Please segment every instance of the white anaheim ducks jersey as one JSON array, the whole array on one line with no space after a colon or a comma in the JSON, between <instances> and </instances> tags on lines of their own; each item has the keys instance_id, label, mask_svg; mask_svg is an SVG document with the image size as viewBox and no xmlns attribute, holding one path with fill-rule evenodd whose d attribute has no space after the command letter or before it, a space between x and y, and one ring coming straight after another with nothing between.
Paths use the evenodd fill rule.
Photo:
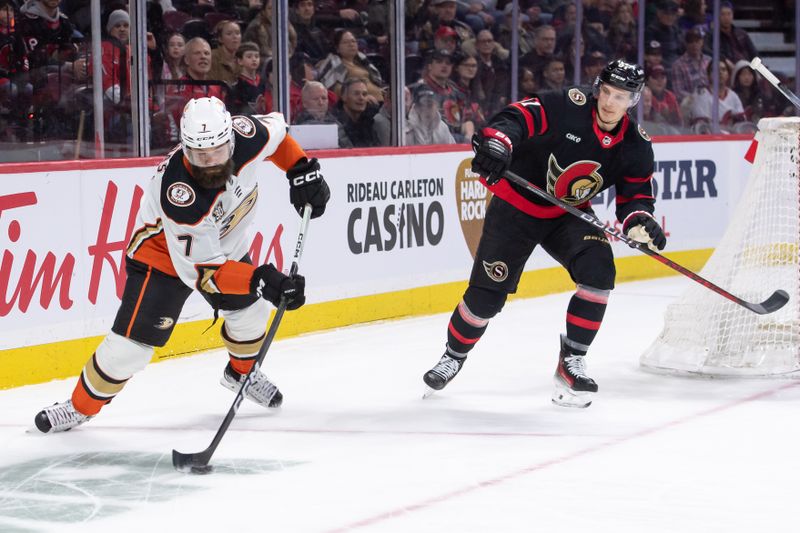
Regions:
<instances>
[{"instance_id":1,"label":"white anaheim ducks jersey","mask_svg":"<svg viewBox=\"0 0 800 533\"><path fill-rule=\"evenodd\" d=\"M182 150L178 147L160 164L144 196L137 218L137 227L126 251L129 258L146 264L164 273L178 277L187 285L207 293L247 294L254 266L239 262L249 250L249 228L255 215L259 189L256 163L268 158L285 172L306 154L287 133L288 128L280 112L257 117L233 116L232 123L235 140L232 175L223 188L204 189L192 176Z\"/></svg>"}]
</instances>

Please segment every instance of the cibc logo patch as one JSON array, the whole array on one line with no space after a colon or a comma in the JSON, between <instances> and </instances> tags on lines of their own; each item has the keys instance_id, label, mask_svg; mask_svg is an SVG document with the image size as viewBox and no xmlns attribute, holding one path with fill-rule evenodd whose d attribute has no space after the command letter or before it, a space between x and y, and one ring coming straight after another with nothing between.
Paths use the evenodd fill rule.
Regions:
<instances>
[{"instance_id":1,"label":"cibc logo patch","mask_svg":"<svg viewBox=\"0 0 800 533\"><path fill-rule=\"evenodd\" d=\"M195 194L192 188L187 184L180 181L169 186L166 195L169 202L178 207L186 207L192 205L195 200Z\"/></svg>"},{"instance_id":2,"label":"cibc logo patch","mask_svg":"<svg viewBox=\"0 0 800 533\"><path fill-rule=\"evenodd\" d=\"M489 262L483 261L482 263L487 274L491 279L497 282L501 282L507 279L508 275L508 267L504 262L500 261Z\"/></svg>"}]
</instances>

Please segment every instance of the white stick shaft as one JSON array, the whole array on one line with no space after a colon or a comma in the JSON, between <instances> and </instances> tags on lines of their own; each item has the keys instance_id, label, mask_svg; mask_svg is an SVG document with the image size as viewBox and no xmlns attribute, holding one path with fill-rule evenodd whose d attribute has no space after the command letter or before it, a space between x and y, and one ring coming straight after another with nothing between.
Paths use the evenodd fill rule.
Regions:
<instances>
[{"instance_id":1,"label":"white stick shaft","mask_svg":"<svg viewBox=\"0 0 800 533\"><path fill-rule=\"evenodd\" d=\"M794 105L800 110L800 98L782 84L778 78L765 66L759 57L755 57L751 62L750 65L752 69L758 72L777 89Z\"/></svg>"}]
</instances>

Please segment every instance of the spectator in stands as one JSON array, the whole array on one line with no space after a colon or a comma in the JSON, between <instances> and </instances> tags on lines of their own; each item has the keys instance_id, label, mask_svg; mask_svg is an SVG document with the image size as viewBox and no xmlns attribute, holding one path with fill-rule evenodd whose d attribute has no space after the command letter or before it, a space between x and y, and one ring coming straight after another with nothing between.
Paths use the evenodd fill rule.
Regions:
<instances>
[{"instance_id":1,"label":"spectator in stands","mask_svg":"<svg viewBox=\"0 0 800 533\"><path fill-rule=\"evenodd\" d=\"M642 108L642 115L644 123L652 122L652 99L653 101L652 91L645 85L642 90L640 104Z\"/></svg>"},{"instance_id":2,"label":"spectator in stands","mask_svg":"<svg viewBox=\"0 0 800 533\"><path fill-rule=\"evenodd\" d=\"M686 32L690 30L695 30L704 36L710 31L712 17L710 13L707 13L707 5L706 0L684 0L683 5L684 12L677 22L682 31Z\"/></svg>"},{"instance_id":3,"label":"spectator in stands","mask_svg":"<svg viewBox=\"0 0 800 533\"><path fill-rule=\"evenodd\" d=\"M442 26L446 26L450 27L458 33L460 43L473 38L474 38L474 33L470 26L461 21L456 19L457 11L457 5L455 0L431 0L430 4L432 7L434 14L422 27L420 38L420 51L425 52L430 49L434 48L435 34L438 29Z\"/></svg>"},{"instance_id":4,"label":"spectator in stands","mask_svg":"<svg viewBox=\"0 0 800 533\"><path fill-rule=\"evenodd\" d=\"M337 123L336 117L330 112L329 90L321 83L314 80L310 80L305 82L301 92L302 110L294 117L293 124L322 124Z\"/></svg>"},{"instance_id":5,"label":"spectator in stands","mask_svg":"<svg viewBox=\"0 0 800 533\"><path fill-rule=\"evenodd\" d=\"M340 96L342 86L347 79L354 78L364 80L368 89L368 98L372 104L377 105L382 101L383 93L382 88L384 83L377 68L369 62L365 55L359 52L357 41L353 33L348 30L338 30L334 36L334 43L335 51L330 53L317 67L319 72L319 81Z\"/></svg>"},{"instance_id":6,"label":"spectator in stands","mask_svg":"<svg viewBox=\"0 0 800 533\"><path fill-rule=\"evenodd\" d=\"M301 52L307 54L311 59L314 64L320 62L329 52L331 46L322 30L316 24L314 0L297 0L297 1L291 13L291 20L297 34L297 44L296 52Z\"/></svg>"},{"instance_id":7,"label":"spectator in stands","mask_svg":"<svg viewBox=\"0 0 800 533\"><path fill-rule=\"evenodd\" d=\"M707 74L708 68L711 63L711 57L703 53L703 38L699 31L693 29L686 32L685 39L686 52L675 61L671 70L671 86L679 102L683 102L686 97L694 92L696 88L708 87L710 83Z\"/></svg>"},{"instance_id":8,"label":"spectator in stands","mask_svg":"<svg viewBox=\"0 0 800 533\"><path fill-rule=\"evenodd\" d=\"M564 33L573 29L577 20L577 11L574 3L562 3L553 13L552 25L555 29L558 37L562 36Z\"/></svg>"},{"instance_id":9,"label":"spectator in stands","mask_svg":"<svg viewBox=\"0 0 800 533\"><path fill-rule=\"evenodd\" d=\"M535 29L534 49L520 58L520 65L528 67L536 75L537 80L541 81L541 73L545 63L555 51L556 45L556 31L551 25L542 25Z\"/></svg>"},{"instance_id":10,"label":"spectator in stands","mask_svg":"<svg viewBox=\"0 0 800 533\"><path fill-rule=\"evenodd\" d=\"M679 5L675 0L659 0L656 11L656 19L645 30L645 38L646 42L656 40L661 44L662 60L665 68L669 69L674 61L684 52L683 45L684 41L683 34L677 24Z\"/></svg>"},{"instance_id":11,"label":"spectator in stands","mask_svg":"<svg viewBox=\"0 0 800 533\"><path fill-rule=\"evenodd\" d=\"M406 134L406 145L413 146L440 144L455 144L455 141L447 125L442 119L439 107L439 101L434 91L422 83L416 87L413 93L413 103L408 114Z\"/></svg>"},{"instance_id":12,"label":"spectator in stands","mask_svg":"<svg viewBox=\"0 0 800 533\"><path fill-rule=\"evenodd\" d=\"M597 77L608 63L607 57L600 52L593 52L582 59L582 72L581 83L584 85L592 85Z\"/></svg>"},{"instance_id":13,"label":"spectator in stands","mask_svg":"<svg viewBox=\"0 0 800 533\"><path fill-rule=\"evenodd\" d=\"M518 96L520 100L533 97L538 91L538 84L535 76L532 70L527 67L520 67Z\"/></svg>"},{"instance_id":14,"label":"spectator in stands","mask_svg":"<svg viewBox=\"0 0 800 533\"><path fill-rule=\"evenodd\" d=\"M68 62L74 60L77 49L73 42L73 26L67 17L59 10L59 0L28 0L21 6L18 30L23 37L28 55L31 70L46 66L73 66Z\"/></svg>"},{"instance_id":15,"label":"spectator in stands","mask_svg":"<svg viewBox=\"0 0 800 533\"><path fill-rule=\"evenodd\" d=\"M380 146L380 140L374 125L374 117L378 110L378 106L371 104L368 99L368 87L366 79L350 78L342 84L341 98L337 106L335 114L337 120L342 126L339 146L343 148Z\"/></svg>"},{"instance_id":16,"label":"spectator in stands","mask_svg":"<svg viewBox=\"0 0 800 533\"><path fill-rule=\"evenodd\" d=\"M229 92L226 106L232 114L253 114L257 112L257 100L263 96L266 90L266 85L259 73L260 54L258 45L249 41L241 44L235 54L239 73L238 79Z\"/></svg>"},{"instance_id":17,"label":"spectator in stands","mask_svg":"<svg viewBox=\"0 0 800 533\"><path fill-rule=\"evenodd\" d=\"M465 117L463 111L467 105L465 95L460 91L451 79L453 66L452 61L452 56L444 50L434 50L426 54L426 62L423 72L423 79L412 87L412 92L417 85L424 83L436 93L439 98L441 111L443 118L457 142L467 142L475 131L475 122Z\"/></svg>"},{"instance_id":18,"label":"spectator in stands","mask_svg":"<svg viewBox=\"0 0 800 533\"><path fill-rule=\"evenodd\" d=\"M157 106L151 121L151 143L153 148L164 148L173 146L178 139L178 126L175 122L173 114L168 111L168 102L167 95L175 92L175 86L164 82L182 79L185 74L185 64L184 57L186 41L182 34L178 32L173 32L165 35L163 47L163 61L161 70L154 72L153 96Z\"/></svg>"},{"instance_id":19,"label":"spectator in stands","mask_svg":"<svg viewBox=\"0 0 800 533\"><path fill-rule=\"evenodd\" d=\"M720 126L726 131L730 131L732 126L738 122L745 120L745 113L741 101L736 93L730 89L730 66L725 60L720 60L719 67L719 91L716 97L719 104L719 118ZM690 126L697 131L705 124L711 123L712 109L715 97L711 92L711 87L697 89L691 96L691 102L688 120ZM710 80L713 63L708 63L707 74Z\"/></svg>"},{"instance_id":20,"label":"spectator in stands","mask_svg":"<svg viewBox=\"0 0 800 533\"><path fill-rule=\"evenodd\" d=\"M185 73L184 57L186 41L182 34L178 32L168 34L165 43L163 55L164 59L161 79L168 80L173 80L180 79Z\"/></svg>"},{"instance_id":21,"label":"spectator in stands","mask_svg":"<svg viewBox=\"0 0 800 533\"><path fill-rule=\"evenodd\" d=\"M646 79L646 85L650 89L652 96L651 111L649 120L659 123L664 123L676 126L683 126L683 120L680 106L674 93L667 89L667 76L666 69L661 65L656 65L647 72Z\"/></svg>"},{"instance_id":22,"label":"spectator in stands","mask_svg":"<svg viewBox=\"0 0 800 533\"><path fill-rule=\"evenodd\" d=\"M719 19L720 35L720 57L734 64L740 60L744 59L750 61L757 55L757 51L746 31L733 25L734 15L733 7L730 1L725 0L721 2ZM705 38L705 51L710 54L712 47L712 40L713 36L710 31Z\"/></svg>"},{"instance_id":23,"label":"spectator in stands","mask_svg":"<svg viewBox=\"0 0 800 533\"><path fill-rule=\"evenodd\" d=\"M508 52L497 47L492 32L488 30L482 30L477 34L476 42L478 69L477 75L486 98L481 103L481 107L487 116L491 116L504 107L509 102L511 85L510 66L508 62Z\"/></svg>"},{"instance_id":24,"label":"spectator in stands","mask_svg":"<svg viewBox=\"0 0 800 533\"><path fill-rule=\"evenodd\" d=\"M20 34L14 30L16 22L14 6L10 0L0 0L0 140L5 141L20 142L24 140L24 126L32 95L32 87L28 78L28 63L24 45Z\"/></svg>"},{"instance_id":25,"label":"spectator in stands","mask_svg":"<svg viewBox=\"0 0 800 533\"><path fill-rule=\"evenodd\" d=\"M748 61L744 60L740 60L734 67L733 72L733 89L739 97L743 106L746 118L756 125L760 119L764 117L776 116L780 112L775 103L772 93L762 88L759 82L759 77L750 66Z\"/></svg>"},{"instance_id":26,"label":"spectator in stands","mask_svg":"<svg viewBox=\"0 0 800 533\"><path fill-rule=\"evenodd\" d=\"M565 72L564 61L558 56L552 56L545 64L542 74L542 81L541 90L546 90L559 91L564 89L565 85Z\"/></svg>"},{"instance_id":27,"label":"spectator in stands","mask_svg":"<svg viewBox=\"0 0 800 533\"><path fill-rule=\"evenodd\" d=\"M607 35L608 45L610 49L610 54L614 57L624 59L628 62L632 63L636 62L637 58L636 41L637 43L637 27L631 4L625 3L621 3L612 17L609 24Z\"/></svg>"},{"instance_id":28,"label":"spectator in stands","mask_svg":"<svg viewBox=\"0 0 800 533\"><path fill-rule=\"evenodd\" d=\"M169 86L167 93L167 110L171 115L176 124L179 124L181 114L185 105L190 99L214 96L224 101L226 99L227 87L224 83L210 79L209 74L211 67L211 47L205 39L196 37L186 42L184 58L187 73L180 79L181 84L174 86Z\"/></svg>"},{"instance_id":29,"label":"spectator in stands","mask_svg":"<svg viewBox=\"0 0 800 533\"><path fill-rule=\"evenodd\" d=\"M485 123L487 118L486 114L482 108L482 102L486 101L486 94L482 85L482 81L478 76L479 62L475 55L463 54L457 54L454 58L456 63L452 74L452 78L457 88L464 96L464 105L462 114L466 120L472 121L476 128L482 127ZM429 91L430 87L426 86Z\"/></svg>"},{"instance_id":30,"label":"spectator in stands","mask_svg":"<svg viewBox=\"0 0 800 533\"><path fill-rule=\"evenodd\" d=\"M231 20L225 20L218 23L214 29L214 35L219 45L212 52L212 66L209 75L209 79L224 81L230 88L237 82L239 75L239 67L236 55L242 41L241 29L237 23Z\"/></svg>"},{"instance_id":31,"label":"spectator in stands","mask_svg":"<svg viewBox=\"0 0 800 533\"><path fill-rule=\"evenodd\" d=\"M646 41L644 56L644 69L651 68L656 65L663 65L663 58L661 50L661 44L656 40Z\"/></svg>"},{"instance_id":32,"label":"spectator in stands","mask_svg":"<svg viewBox=\"0 0 800 533\"><path fill-rule=\"evenodd\" d=\"M74 136L75 116L73 110L69 110L60 102L73 88L73 62L76 58L77 48L74 42L74 28L70 21L59 9L59 0L28 0L20 8L21 15L17 20L17 30L22 37L29 63L30 81L32 86L33 126L34 140L43 140L47 138L70 137Z\"/></svg>"},{"instance_id":33,"label":"spectator in stands","mask_svg":"<svg viewBox=\"0 0 800 533\"><path fill-rule=\"evenodd\" d=\"M290 58L289 70L290 74L289 95L289 115L287 119L291 124L291 120L300 113L302 104L302 87L305 82L306 78L312 79L312 77L306 75L306 62L296 54ZM275 84L273 68L273 61L270 57L265 66L266 89L263 94L263 98L259 99L256 104L256 111L260 114L265 114L274 111L274 101L273 88Z\"/></svg>"},{"instance_id":34,"label":"spectator in stands","mask_svg":"<svg viewBox=\"0 0 800 533\"><path fill-rule=\"evenodd\" d=\"M272 0L264 0L263 6L258 16L252 19L248 24L244 32L243 37L243 41L251 41L258 44L262 63L261 68L264 68L266 61L272 57L271 38L272 40L272 23L271 19L272 7ZM293 25L290 22L288 30L289 54L291 56L296 48L297 44L297 34Z\"/></svg>"},{"instance_id":35,"label":"spectator in stands","mask_svg":"<svg viewBox=\"0 0 800 533\"><path fill-rule=\"evenodd\" d=\"M513 32L511 28L512 20L512 2L506 5L506 13L502 20L498 25L497 36L497 40L503 48L510 50L513 33L517 33L519 52L521 57L534 49L535 33L535 28L544 24L539 17L542 9L537 5L528 9L535 9L537 14L537 23L531 23L531 17L527 14L519 14L517 30Z\"/></svg>"},{"instance_id":36,"label":"spectator in stands","mask_svg":"<svg viewBox=\"0 0 800 533\"><path fill-rule=\"evenodd\" d=\"M104 115L106 142L127 145L132 135L130 89L130 18L126 11L119 9L110 13L106 23L107 37L102 40L102 86L104 97Z\"/></svg>"},{"instance_id":37,"label":"spectator in stands","mask_svg":"<svg viewBox=\"0 0 800 533\"><path fill-rule=\"evenodd\" d=\"M454 55L459 47L459 39L458 34L451 26L441 26L435 31L434 48L437 49L444 49Z\"/></svg>"}]
</instances>

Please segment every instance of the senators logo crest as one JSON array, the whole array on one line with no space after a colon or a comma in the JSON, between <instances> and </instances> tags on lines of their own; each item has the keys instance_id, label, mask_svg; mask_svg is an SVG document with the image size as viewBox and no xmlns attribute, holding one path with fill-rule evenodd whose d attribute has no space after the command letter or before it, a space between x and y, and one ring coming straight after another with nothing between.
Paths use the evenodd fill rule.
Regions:
<instances>
[{"instance_id":1,"label":"senators logo crest","mask_svg":"<svg viewBox=\"0 0 800 533\"><path fill-rule=\"evenodd\" d=\"M547 184L547 191L552 195L571 205L579 205L594 197L601 189L603 185L603 179L599 172L601 165L593 161L576 161L563 170L559 165L552 153L548 161Z\"/></svg>"},{"instance_id":2,"label":"senators logo crest","mask_svg":"<svg viewBox=\"0 0 800 533\"><path fill-rule=\"evenodd\" d=\"M568 92L568 96L573 103L577 105L581 105L581 106L585 104L587 100L585 94L577 88L571 88Z\"/></svg>"}]
</instances>

